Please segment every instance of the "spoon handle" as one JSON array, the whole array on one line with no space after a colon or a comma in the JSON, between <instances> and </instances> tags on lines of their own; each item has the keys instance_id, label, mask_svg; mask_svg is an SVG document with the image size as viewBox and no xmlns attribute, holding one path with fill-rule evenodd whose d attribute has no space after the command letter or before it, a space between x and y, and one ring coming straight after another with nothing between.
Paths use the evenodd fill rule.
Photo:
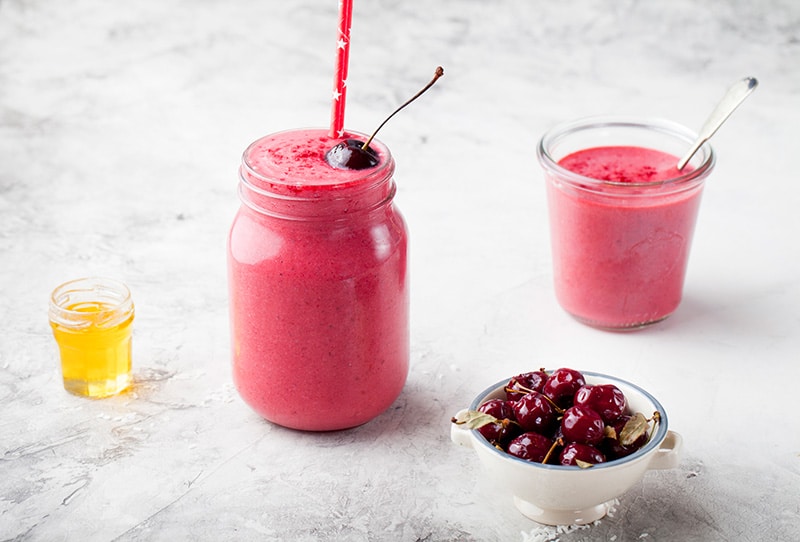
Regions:
<instances>
[{"instance_id":1,"label":"spoon handle","mask_svg":"<svg viewBox=\"0 0 800 542\"><path fill-rule=\"evenodd\" d=\"M705 142L710 138L727 119L738 106L743 102L745 98L751 94L758 84L758 81L753 77L746 77L730 87L720 102L712 112L699 132L699 136L689 151L679 162L677 166L678 170L682 170L688 162Z\"/></svg>"}]
</instances>

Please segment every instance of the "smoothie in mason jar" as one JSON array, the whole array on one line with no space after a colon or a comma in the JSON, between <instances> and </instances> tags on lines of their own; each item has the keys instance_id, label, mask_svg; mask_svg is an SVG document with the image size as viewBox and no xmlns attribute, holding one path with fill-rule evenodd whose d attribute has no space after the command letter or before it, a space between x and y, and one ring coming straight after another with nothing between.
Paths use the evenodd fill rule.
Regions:
<instances>
[{"instance_id":1,"label":"smoothie in mason jar","mask_svg":"<svg viewBox=\"0 0 800 542\"><path fill-rule=\"evenodd\" d=\"M304 430L335 430L361 425L387 409L399 395L408 375L409 352L407 260L407 236L405 222L395 206L394 162L387 147L374 140L371 146L378 156L378 165L364 170L336 169L326 162L325 153L342 139L330 138L326 129L305 129L277 133L257 140L244 153L240 176L241 207L235 218L228 239L229 288L234 382L241 396L258 414L277 424ZM342 138L365 137L350 133Z\"/></svg>"}]
</instances>

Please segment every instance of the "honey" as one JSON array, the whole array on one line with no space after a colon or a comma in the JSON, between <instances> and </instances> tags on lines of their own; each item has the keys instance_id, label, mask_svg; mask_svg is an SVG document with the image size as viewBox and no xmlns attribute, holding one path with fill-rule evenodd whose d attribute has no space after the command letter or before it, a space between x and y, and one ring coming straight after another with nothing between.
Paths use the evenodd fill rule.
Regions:
<instances>
[{"instance_id":1,"label":"honey","mask_svg":"<svg viewBox=\"0 0 800 542\"><path fill-rule=\"evenodd\" d=\"M131 382L132 332L134 310L129 291L124 284L108 279L80 279L63 284L52 293L50 305L50 324L60 351L63 385L68 392L82 396L98 398L116 394L128 388Z\"/></svg>"}]
</instances>

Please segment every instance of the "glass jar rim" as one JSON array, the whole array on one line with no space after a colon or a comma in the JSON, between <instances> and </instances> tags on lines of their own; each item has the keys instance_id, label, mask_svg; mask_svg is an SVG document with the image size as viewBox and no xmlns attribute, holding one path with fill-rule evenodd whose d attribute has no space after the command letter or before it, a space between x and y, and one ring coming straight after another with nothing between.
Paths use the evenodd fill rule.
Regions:
<instances>
[{"instance_id":1,"label":"glass jar rim","mask_svg":"<svg viewBox=\"0 0 800 542\"><path fill-rule=\"evenodd\" d=\"M110 324L126 318L133 314L134 308L130 290L126 284L118 280L104 277L91 276L70 280L56 287L51 293L49 303L49 312L51 320L69 327L74 327L83 321L85 321L90 313L92 321ZM107 303L107 307L92 313L71 309L64 305L71 299L70 294L81 294L85 294L81 300L87 302L102 301Z\"/></svg>"},{"instance_id":2,"label":"glass jar rim","mask_svg":"<svg viewBox=\"0 0 800 542\"><path fill-rule=\"evenodd\" d=\"M551 152L552 147L557 143L574 134L591 130L617 128L651 130L687 143L686 150L696 140L697 134L688 128L676 122L655 117L611 116L592 116L564 122L554 125L542 136L537 147L537 157L544 168L554 173L571 184L592 188L610 187L639 189L651 187L673 187L677 189L703 180L711 171L715 165L716 155L708 141L702 145L693 159L700 157L700 164L692 169L675 177L661 181L651 182L627 182L611 181L593 178L572 171L561 166Z\"/></svg>"}]
</instances>

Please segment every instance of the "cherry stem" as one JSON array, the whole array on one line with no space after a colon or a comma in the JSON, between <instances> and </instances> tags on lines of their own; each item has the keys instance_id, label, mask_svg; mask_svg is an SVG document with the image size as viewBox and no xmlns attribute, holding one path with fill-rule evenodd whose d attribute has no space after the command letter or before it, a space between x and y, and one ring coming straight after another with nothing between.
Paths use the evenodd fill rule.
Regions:
<instances>
[{"instance_id":1,"label":"cherry stem","mask_svg":"<svg viewBox=\"0 0 800 542\"><path fill-rule=\"evenodd\" d=\"M435 73L431 81L410 99L400 106L383 121L362 146L362 150L366 151L368 149L369 145L379 131L392 117L427 91L431 87L432 87L437 80L444 75L444 71L442 67L438 66L435 71Z\"/></svg>"},{"instance_id":2,"label":"cherry stem","mask_svg":"<svg viewBox=\"0 0 800 542\"><path fill-rule=\"evenodd\" d=\"M541 463L546 465L550 459L556 448L565 444L562 438L557 438L553 443L543 459Z\"/></svg>"},{"instance_id":3,"label":"cherry stem","mask_svg":"<svg viewBox=\"0 0 800 542\"><path fill-rule=\"evenodd\" d=\"M550 403L550 404L556 412L558 414L563 414L566 410L557 405L551 398L546 395L542 393L541 395L546 401Z\"/></svg>"},{"instance_id":4,"label":"cherry stem","mask_svg":"<svg viewBox=\"0 0 800 542\"><path fill-rule=\"evenodd\" d=\"M661 420L660 412L659 411L655 411L651 419L647 421L654 421L656 424L660 422Z\"/></svg>"},{"instance_id":5,"label":"cherry stem","mask_svg":"<svg viewBox=\"0 0 800 542\"><path fill-rule=\"evenodd\" d=\"M525 386L518 383L516 383L516 387L512 387L506 386L504 391L507 393L510 392L523 392L526 394L533 393L535 390L530 389Z\"/></svg>"},{"instance_id":6,"label":"cherry stem","mask_svg":"<svg viewBox=\"0 0 800 542\"><path fill-rule=\"evenodd\" d=\"M648 424L652 421L653 423L653 427L648 436L647 442L652 438L655 433L655 427L659 424L661 420L661 416L659 411L655 411L650 419L647 420Z\"/></svg>"},{"instance_id":7,"label":"cherry stem","mask_svg":"<svg viewBox=\"0 0 800 542\"><path fill-rule=\"evenodd\" d=\"M533 393L536 391L517 383L514 388L508 386L504 388L505 393L512 392L523 392L527 394ZM551 405L558 414L563 414L565 410L557 405L552 399L545 394L541 393L542 397Z\"/></svg>"}]
</instances>

